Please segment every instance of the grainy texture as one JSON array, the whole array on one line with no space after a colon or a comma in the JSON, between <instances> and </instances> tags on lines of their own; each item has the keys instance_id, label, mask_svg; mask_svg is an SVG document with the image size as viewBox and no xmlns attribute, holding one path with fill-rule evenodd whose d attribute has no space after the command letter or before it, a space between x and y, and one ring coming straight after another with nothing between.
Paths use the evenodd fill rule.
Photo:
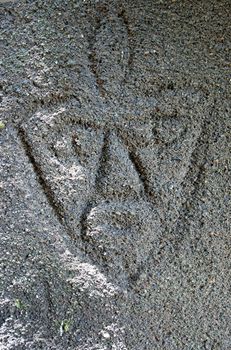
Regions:
<instances>
[{"instance_id":1,"label":"grainy texture","mask_svg":"<svg viewBox=\"0 0 231 350\"><path fill-rule=\"evenodd\" d=\"M119 350L191 350L227 350L231 349L230 288L231 276L230 207L230 1L83 1L38 1L5 2L1 4L2 51L0 136L1 140L1 193L0 348L4 350L22 349Z\"/></svg>"}]
</instances>

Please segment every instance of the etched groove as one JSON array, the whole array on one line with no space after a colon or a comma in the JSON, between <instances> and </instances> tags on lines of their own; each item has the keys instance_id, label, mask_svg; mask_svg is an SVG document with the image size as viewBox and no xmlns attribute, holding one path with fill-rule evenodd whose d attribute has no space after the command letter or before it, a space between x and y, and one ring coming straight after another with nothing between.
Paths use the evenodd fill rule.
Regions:
<instances>
[{"instance_id":1,"label":"etched groove","mask_svg":"<svg viewBox=\"0 0 231 350\"><path fill-rule=\"evenodd\" d=\"M68 234L72 240L75 240L75 236L73 230L68 226L64 220L65 214L65 212L61 205L56 202L54 198L52 189L51 188L48 184L44 177L43 172L40 166L36 160L33 154L33 150L30 144L27 140L27 137L25 132L23 128L19 126L18 130L18 134L23 148L29 160L32 165L36 178L51 208L55 215L55 216L61 225L64 226Z\"/></svg>"},{"instance_id":2,"label":"etched groove","mask_svg":"<svg viewBox=\"0 0 231 350\"><path fill-rule=\"evenodd\" d=\"M106 175L106 165L108 161L109 157L109 149L110 135L110 131L108 130L106 130L104 137L103 144L99 160L99 166L96 174L95 187L97 191L100 191L100 186L102 178Z\"/></svg>"},{"instance_id":3,"label":"etched groove","mask_svg":"<svg viewBox=\"0 0 231 350\"><path fill-rule=\"evenodd\" d=\"M80 224L81 230L80 235L83 240L86 241L87 223L87 218L93 207L93 204L90 200L87 205L85 207L81 215L80 220Z\"/></svg>"},{"instance_id":4,"label":"etched groove","mask_svg":"<svg viewBox=\"0 0 231 350\"><path fill-rule=\"evenodd\" d=\"M118 16L123 21L125 29L126 29L127 37L127 48L129 51L129 53L126 67L124 79L124 82L126 82L130 73L133 62L134 51L132 45L132 32L125 9L121 5L121 10L119 11Z\"/></svg>"},{"instance_id":5,"label":"etched groove","mask_svg":"<svg viewBox=\"0 0 231 350\"><path fill-rule=\"evenodd\" d=\"M156 198L155 199L155 195L150 188L149 182L146 174L145 169L141 162L139 158L134 152L128 151L129 157L135 169L142 184L145 196L146 196L147 200L151 201L153 204L153 202Z\"/></svg>"},{"instance_id":6,"label":"etched groove","mask_svg":"<svg viewBox=\"0 0 231 350\"><path fill-rule=\"evenodd\" d=\"M106 174L105 167L108 159L109 139L110 132L108 129L105 133L102 147L101 152L99 159L99 165L96 173L94 190L95 189L99 192L100 192L100 188L101 180L105 175ZM93 193L92 199L88 202L83 211L80 219L81 231L81 238L85 240L86 240L87 223L86 223L88 215L93 207L95 203L94 202L94 195Z\"/></svg>"},{"instance_id":7,"label":"etched groove","mask_svg":"<svg viewBox=\"0 0 231 350\"><path fill-rule=\"evenodd\" d=\"M48 305L48 311L50 311L46 314L48 314L48 318L49 316L50 318L49 314L50 316L52 314L52 310L54 313L54 304L52 299L51 292L50 284L49 284L48 280L44 279L43 282L45 288L44 288L46 296L46 300Z\"/></svg>"},{"instance_id":8,"label":"etched groove","mask_svg":"<svg viewBox=\"0 0 231 350\"><path fill-rule=\"evenodd\" d=\"M94 46L97 41L97 34L100 30L102 24L102 20L101 17L107 16L108 10L105 6L102 5L98 7L98 9L99 13L97 15L95 21L96 19L96 24L93 31L92 35L88 40L89 45L88 46L90 52L88 56L88 57L90 64L90 68L95 78L96 85L101 96L104 97L105 95L105 90L103 86L104 81L103 80L100 76L99 72L98 71L98 65L99 63L97 59L97 54L96 50Z\"/></svg>"},{"instance_id":9,"label":"etched groove","mask_svg":"<svg viewBox=\"0 0 231 350\"><path fill-rule=\"evenodd\" d=\"M118 135L116 136L120 138L127 150L129 158L134 167L136 171L143 188L143 194L146 199L152 204L153 204L157 201L156 194L151 190L150 185L148 179L147 172L146 174L145 168L142 163L138 156L139 155L136 155L132 145L128 143L128 141L121 132L119 132L120 136Z\"/></svg>"},{"instance_id":10,"label":"etched groove","mask_svg":"<svg viewBox=\"0 0 231 350\"><path fill-rule=\"evenodd\" d=\"M76 96L73 94L55 92L51 92L53 93L50 93L45 96L41 96L36 99L32 100L32 103L40 106L41 107L47 107L54 106L68 102L69 103L73 101L76 101L81 107L81 103L77 96Z\"/></svg>"}]
</instances>

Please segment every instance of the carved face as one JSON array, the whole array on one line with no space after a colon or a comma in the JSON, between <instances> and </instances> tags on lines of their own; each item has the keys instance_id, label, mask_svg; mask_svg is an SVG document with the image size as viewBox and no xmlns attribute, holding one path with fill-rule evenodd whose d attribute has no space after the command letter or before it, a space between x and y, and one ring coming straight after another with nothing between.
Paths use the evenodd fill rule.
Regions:
<instances>
[{"instance_id":1,"label":"carved face","mask_svg":"<svg viewBox=\"0 0 231 350\"><path fill-rule=\"evenodd\" d=\"M179 117L175 116L163 117L152 116L148 119L126 117L109 122L107 117L98 116L98 124L92 118L79 117L76 112L59 109L39 112L30 119L29 123L23 125L25 139L32 151L36 167L42 180L46 185L47 191L52 198L55 209L61 220L81 248L90 255L93 260L99 261L108 268L113 267L113 271L117 274L127 271L127 275L134 274L152 248L155 241L161 237L162 227L174 223L178 216L181 203L181 194L185 176L188 170L191 156L201 129L198 120L183 116Z\"/></svg>"}]
</instances>

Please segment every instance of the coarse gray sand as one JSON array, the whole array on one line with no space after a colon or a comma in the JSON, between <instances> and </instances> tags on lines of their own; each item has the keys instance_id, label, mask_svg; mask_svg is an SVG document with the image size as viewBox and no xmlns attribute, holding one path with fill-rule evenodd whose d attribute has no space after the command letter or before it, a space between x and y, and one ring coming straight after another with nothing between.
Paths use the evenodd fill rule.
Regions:
<instances>
[{"instance_id":1,"label":"coarse gray sand","mask_svg":"<svg viewBox=\"0 0 231 350\"><path fill-rule=\"evenodd\" d=\"M0 350L7 350L198 350L231 350L231 320L230 159L230 71L231 1L146 0L132 1L70 0L38 1L1 1L1 78L0 157L1 234L0 249Z\"/></svg>"}]
</instances>

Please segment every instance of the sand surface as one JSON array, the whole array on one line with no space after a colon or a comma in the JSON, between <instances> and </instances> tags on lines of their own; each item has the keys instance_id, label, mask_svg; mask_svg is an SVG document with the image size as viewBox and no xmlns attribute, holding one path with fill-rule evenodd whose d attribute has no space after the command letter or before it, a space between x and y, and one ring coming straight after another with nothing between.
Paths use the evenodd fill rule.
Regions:
<instances>
[{"instance_id":1,"label":"sand surface","mask_svg":"<svg viewBox=\"0 0 231 350\"><path fill-rule=\"evenodd\" d=\"M230 158L230 71L231 1L176 1L146 0L90 1L39 0L0 2L0 16L2 43L1 55L0 178L0 345L0 350L107 350L231 350L231 321Z\"/></svg>"}]
</instances>

